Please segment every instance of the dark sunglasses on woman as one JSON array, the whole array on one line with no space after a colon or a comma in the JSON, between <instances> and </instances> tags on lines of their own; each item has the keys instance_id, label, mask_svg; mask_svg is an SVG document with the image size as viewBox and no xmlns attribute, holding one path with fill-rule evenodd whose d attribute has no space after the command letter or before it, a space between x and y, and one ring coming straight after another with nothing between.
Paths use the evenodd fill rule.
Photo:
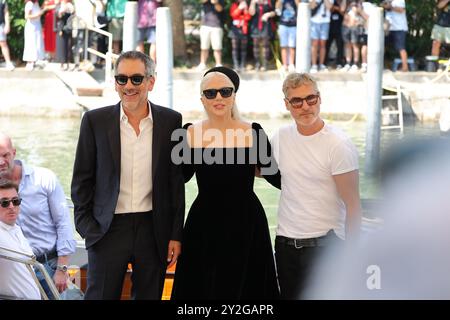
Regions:
<instances>
[{"instance_id":1,"label":"dark sunglasses on woman","mask_svg":"<svg viewBox=\"0 0 450 320\"><path fill-rule=\"evenodd\" d=\"M203 95L208 99L212 99L216 98L218 91L222 97L223 98L227 98L231 96L234 91L234 88L230 87L223 87L225 88L215 89L209 89L203 90Z\"/></svg>"}]
</instances>

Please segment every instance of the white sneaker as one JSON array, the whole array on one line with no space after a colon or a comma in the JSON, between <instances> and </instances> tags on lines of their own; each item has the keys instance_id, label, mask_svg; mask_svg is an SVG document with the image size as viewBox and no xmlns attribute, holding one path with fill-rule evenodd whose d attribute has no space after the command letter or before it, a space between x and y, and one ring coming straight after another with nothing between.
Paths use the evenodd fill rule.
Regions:
<instances>
[{"instance_id":1,"label":"white sneaker","mask_svg":"<svg viewBox=\"0 0 450 320\"><path fill-rule=\"evenodd\" d=\"M32 62L28 62L26 65L25 70L28 71L32 71L34 68L34 63Z\"/></svg>"},{"instance_id":2,"label":"white sneaker","mask_svg":"<svg viewBox=\"0 0 450 320\"><path fill-rule=\"evenodd\" d=\"M348 72L349 71L351 67L350 64L346 64L341 70L343 72Z\"/></svg>"},{"instance_id":3,"label":"white sneaker","mask_svg":"<svg viewBox=\"0 0 450 320\"><path fill-rule=\"evenodd\" d=\"M288 67L288 71L291 72L295 72L296 70L295 65L294 64L290 64Z\"/></svg>"},{"instance_id":4,"label":"white sneaker","mask_svg":"<svg viewBox=\"0 0 450 320\"><path fill-rule=\"evenodd\" d=\"M367 63L362 63L361 68L361 72L365 73L366 71L367 73Z\"/></svg>"},{"instance_id":5,"label":"white sneaker","mask_svg":"<svg viewBox=\"0 0 450 320\"><path fill-rule=\"evenodd\" d=\"M206 66L204 63L200 63L196 68L196 70L201 72L202 71L206 70L207 67Z\"/></svg>"},{"instance_id":6,"label":"white sneaker","mask_svg":"<svg viewBox=\"0 0 450 320\"><path fill-rule=\"evenodd\" d=\"M215 67L222 67L224 65L220 64L216 64Z\"/></svg>"},{"instance_id":7,"label":"white sneaker","mask_svg":"<svg viewBox=\"0 0 450 320\"><path fill-rule=\"evenodd\" d=\"M317 73L318 71L318 66L317 65L313 65L310 70L310 73Z\"/></svg>"},{"instance_id":8,"label":"white sneaker","mask_svg":"<svg viewBox=\"0 0 450 320\"><path fill-rule=\"evenodd\" d=\"M328 68L323 64L321 64L319 68L320 71L324 72L328 72Z\"/></svg>"},{"instance_id":9,"label":"white sneaker","mask_svg":"<svg viewBox=\"0 0 450 320\"><path fill-rule=\"evenodd\" d=\"M12 71L16 68L15 67L12 63L13 62L7 62L5 66L5 69L8 71Z\"/></svg>"},{"instance_id":10,"label":"white sneaker","mask_svg":"<svg viewBox=\"0 0 450 320\"><path fill-rule=\"evenodd\" d=\"M353 64L350 69L350 72L357 72L359 69L357 65L355 64Z\"/></svg>"}]
</instances>

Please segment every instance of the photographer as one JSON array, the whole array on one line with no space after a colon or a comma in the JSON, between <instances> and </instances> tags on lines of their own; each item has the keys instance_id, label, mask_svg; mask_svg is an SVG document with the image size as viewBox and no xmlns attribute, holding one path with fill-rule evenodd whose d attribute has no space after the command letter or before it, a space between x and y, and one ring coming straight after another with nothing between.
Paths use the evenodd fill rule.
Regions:
<instances>
[{"instance_id":1,"label":"photographer","mask_svg":"<svg viewBox=\"0 0 450 320\"><path fill-rule=\"evenodd\" d=\"M402 62L402 66L401 71L406 72L408 71L408 58L406 48L406 37L408 29L405 4L405 0L388 0L382 2L381 5L386 11L386 18L388 21L390 26L390 30L388 38L388 41L394 45L395 50L399 51Z\"/></svg>"}]
</instances>

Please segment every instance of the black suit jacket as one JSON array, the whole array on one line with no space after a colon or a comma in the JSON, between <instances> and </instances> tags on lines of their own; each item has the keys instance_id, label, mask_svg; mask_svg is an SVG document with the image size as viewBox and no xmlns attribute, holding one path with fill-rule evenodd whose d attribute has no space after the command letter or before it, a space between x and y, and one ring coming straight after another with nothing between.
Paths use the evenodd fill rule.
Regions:
<instances>
[{"instance_id":1,"label":"black suit jacket","mask_svg":"<svg viewBox=\"0 0 450 320\"><path fill-rule=\"evenodd\" d=\"M79 139L76 152L71 189L71 195L74 206L74 214L76 230L85 240L87 249L103 237L110 227L119 195L121 158L120 131L120 104L93 110L86 112L81 123ZM161 261L166 261L168 244L169 240L181 240L185 206L184 184L181 166L174 165L171 159L171 151L176 142L171 142L171 134L176 129L181 128L182 118L178 112L150 103L153 121L152 169L153 189L153 210L154 232Z\"/></svg>"}]
</instances>

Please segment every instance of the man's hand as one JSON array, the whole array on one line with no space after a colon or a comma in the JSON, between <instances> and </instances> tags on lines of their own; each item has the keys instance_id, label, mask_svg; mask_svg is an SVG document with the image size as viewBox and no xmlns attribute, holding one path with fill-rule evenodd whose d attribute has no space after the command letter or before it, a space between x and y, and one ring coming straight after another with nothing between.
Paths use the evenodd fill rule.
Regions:
<instances>
[{"instance_id":1,"label":"man's hand","mask_svg":"<svg viewBox=\"0 0 450 320\"><path fill-rule=\"evenodd\" d=\"M57 269L54 275L53 280L57 289L59 293L63 292L67 287L67 284L68 274L69 273L58 270Z\"/></svg>"},{"instance_id":2,"label":"man's hand","mask_svg":"<svg viewBox=\"0 0 450 320\"><path fill-rule=\"evenodd\" d=\"M168 249L167 262L169 263L167 267L168 268L169 268L175 264L181 252L181 242L173 240L170 240L169 242Z\"/></svg>"}]
</instances>

